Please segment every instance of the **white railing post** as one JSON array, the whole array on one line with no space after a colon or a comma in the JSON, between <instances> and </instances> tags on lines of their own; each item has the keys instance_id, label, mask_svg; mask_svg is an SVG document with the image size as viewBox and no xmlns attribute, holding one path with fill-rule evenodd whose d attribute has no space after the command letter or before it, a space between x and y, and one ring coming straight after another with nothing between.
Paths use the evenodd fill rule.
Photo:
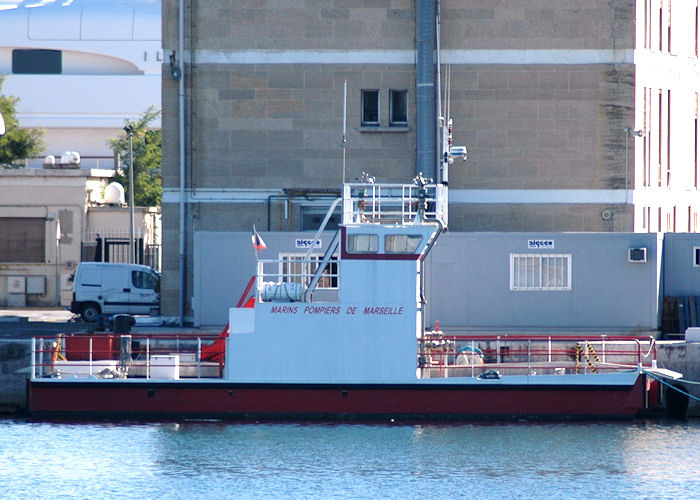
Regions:
<instances>
[{"instance_id":1,"label":"white railing post","mask_svg":"<svg viewBox=\"0 0 700 500\"><path fill-rule=\"evenodd\" d=\"M471 343L472 352L471 355L471 376L473 379L474 375L474 361L475 355L476 353L474 344L474 340L472 338Z\"/></svg>"},{"instance_id":2,"label":"white railing post","mask_svg":"<svg viewBox=\"0 0 700 500\"><path fill-rule=\"evenodd\" d=\"M201 378L201 349L202 345L201 341L201 337L198 337L197 342L198 340L197 351L197 356L196 361L197 365L197 379Z\"/></svg>"},{"instance_id":3,"label":"white railing post","mask_svg":"<svg viewBox=\"0 0 700 500\"><path fill-rule=\"evenodd\" d=\"M146 343L146 378L150 380L150 338L147 338Z\"/></svg>"},{"instance_id":4,"label":"white railing post","mask_svg":"<svg viewBox=\"0 0 700 500\"><path fill-rule=\"evenodd\" d=\"M602 358L602 363L606 363L606 337L604 334L601 338Z\"/></svg>"},{"instance_id":5,"label":"white railing post","mask_svg":"<svg viewBox=\"0 0 700 500\"><path fill-rule=\"evenodd\" d=\"M39 364L40 368L39 369L40 377L42 377L43 378L45 374L44 361L45 341L44 337L41 337L40 345L39 360Z\"/></svg>"},{"instance_id":6,"label":"white railing post","mask_svg":"<svg viewBox=\"0 0 700 500\"><path fill-rule=\"evenodd\" d=\"M36 366L36 340L33 336L32 338L31 347L31 366L30 370L31 374L31 379L35 379L36 378L36 374L35 370Z\"/></svg>"},{"instance_id":7,"label":"white railing post","mask_svg":"<svg viewBox=\"0 0 700 500\"><path fill-rule=\"evenodd\" d=\"M93 353L93 339L91 336L89 339L89 375L92 375Z\"/></svg>"}]
</instances>

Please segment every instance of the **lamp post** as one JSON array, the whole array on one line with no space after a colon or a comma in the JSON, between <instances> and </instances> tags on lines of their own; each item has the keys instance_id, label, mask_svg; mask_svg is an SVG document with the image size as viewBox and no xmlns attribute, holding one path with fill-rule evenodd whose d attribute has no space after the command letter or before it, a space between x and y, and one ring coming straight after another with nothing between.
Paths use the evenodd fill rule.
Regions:
<instances>
[{"instance_id":1,"label":"lamp post","mask_svg":"<svg viewBox=\"0 0 700 500\"><path fill-rule=\"evenodd\" d=\"M123 128L129 139L129 204L130 226L129 251L129 263L135 263L134 256L134 177L133 173L134 169L133 156L133 125L128 125Z\"/></svg>"},{"instance_id":2,"label":"lamp post","mask_svg":"<svg viewBox=\"0 0 700 500\"><path fill-rule=\"evenodd\" d=\"M60 242L62 234L61 229L60 220L57 214L56 219L56 244L55 267L55 296L56 304L59 308L61 304L61 296L60 273Z\"/></svg>"}]
</instances>

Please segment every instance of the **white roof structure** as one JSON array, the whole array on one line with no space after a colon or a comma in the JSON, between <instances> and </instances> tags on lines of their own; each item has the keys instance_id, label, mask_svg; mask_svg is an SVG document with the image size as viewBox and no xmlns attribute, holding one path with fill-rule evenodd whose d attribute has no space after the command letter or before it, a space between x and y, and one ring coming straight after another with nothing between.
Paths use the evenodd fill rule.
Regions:
<instances>
[{"instance_id":1,"label":"white roof structure","mask_svg":"<svg viewBox=\"0 0 700 500\"><path fill-rule=\"evenodd\" d=\"M83 167L113 168L112 154L106 143L107 139L120 135L125 119L135 119L151 106L161 107L161 66L163 59L161 44L161 1L154 0L0 0L0 23L3 27L3 35L0 41L0 74L7 75L2 90L3 94L18 97L17 116L21 127L40 127L45 129L46 154L60 156L64 150L80 152ZM30 166L41 163L37 158ZM161 127L158 121L152 127Z\"/></svg>"}]
</instances>

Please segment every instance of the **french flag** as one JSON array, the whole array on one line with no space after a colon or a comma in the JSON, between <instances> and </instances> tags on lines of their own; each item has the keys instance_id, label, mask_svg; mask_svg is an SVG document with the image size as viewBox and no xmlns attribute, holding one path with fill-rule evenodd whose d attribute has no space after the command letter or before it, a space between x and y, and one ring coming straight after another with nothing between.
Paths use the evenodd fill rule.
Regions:
<instances>
[{"instance_id":1,"label":"french flag","mask_svg":"<svg viewBox=\"0 0 700 500\"><path fill-rule=\"evenodd\" d=\"M252 243L255 250L263 250L267 248L267 246L261 237L256 230L254 225L252 235Z\"/></svg>"}]
</instances>

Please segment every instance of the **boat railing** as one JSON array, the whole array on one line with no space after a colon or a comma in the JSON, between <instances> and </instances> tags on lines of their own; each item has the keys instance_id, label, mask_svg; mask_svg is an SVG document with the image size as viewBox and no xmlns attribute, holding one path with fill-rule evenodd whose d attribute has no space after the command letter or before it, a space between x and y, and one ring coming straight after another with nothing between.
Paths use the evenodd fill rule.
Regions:
<instances>
[{"instance_id":1,"label":"boat railing","mask_svg":"<svg viewBox=\"0 0 700 500\"><path fill-rule=\"evenodd\" d=\"M437 219L446 226L447 216L447 187L441 184L429 184L425 185L411 184L348 183L344 185L343 198L343 224L347 225L362 223L390 223L407 224L426 219Z\"/></svg>"},{"instance_id":2,"label":"boat railing","mask_svg":"<svg viewBox=\"0 0 700 500\"><path fill-rule=\"evenodd\" d=\"M226 339L216 335L183 334L167 335L101 333L97 334L72 334L36 337L32 339L31 379L82 379L86 378L101 379L181 379L222 378L225 364L225 351Z\"/></svg>"},{"instance_id":3,"label":"boat railing","mask_svg":"<svg viewBox=\"0 0 700 500\"><path fill-rule=\"evenodd\" d=\"M320 276L316 276L319 266L323 264L322 260L315 255L308 259L258 259L257 264L257 300L261 302L290 302L311 301L310 297L304 293L314 281L315 294L323 296L325 292L327 300L337 300L337 295L339 276L338 261L336 257L324 267Z\"/></svg>"},{"instance_id":4,"label":"boat railing","mask_svg":"<svg viewBox=\"0 0 700 500\"><path fill-rule=\"evenodd\" d=\"M501 335L497 336L445 335L440 332L427 332L424 336L418 339L417 358L418 378L455 377L478 377L502 375L550 375L607 373L633 370L645 367L656 367L656 345L653 337L640 338L627 336L535 336Z\"/></svg>"}]
</instances>

